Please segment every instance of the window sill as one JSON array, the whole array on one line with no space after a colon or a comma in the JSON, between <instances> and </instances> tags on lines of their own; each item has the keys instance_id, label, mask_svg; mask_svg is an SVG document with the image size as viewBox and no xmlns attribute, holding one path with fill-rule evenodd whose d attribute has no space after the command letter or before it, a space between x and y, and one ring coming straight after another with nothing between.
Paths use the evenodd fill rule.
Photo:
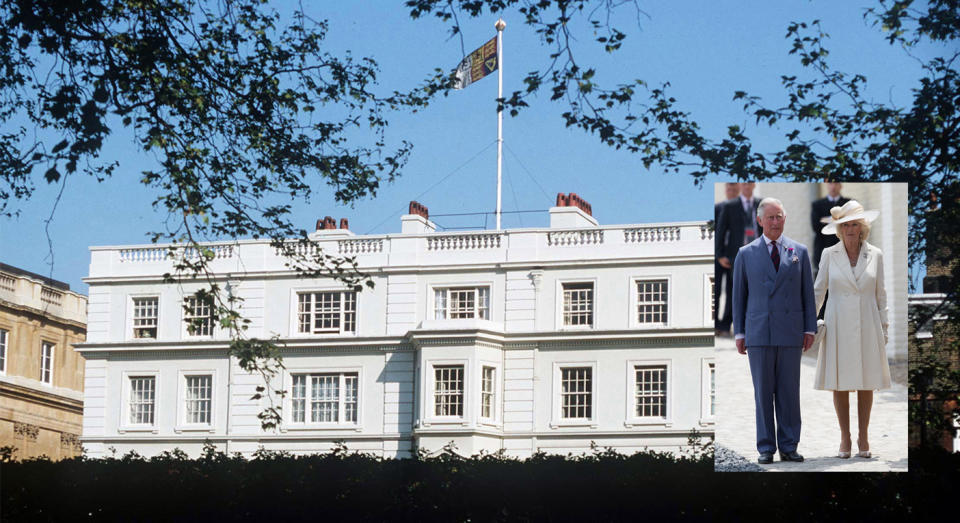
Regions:
<instances>
[{"instance_id":1,"label":"window sill","mask_svg":"<svg viewBox=\"0 0 960 523\"><path fill-rule=\"evenodd\" d=\"M281 432L298 432L319 431L352 430L358 432L362 432L362 427L358 424L351 423L349 424L314 424L304 425L300 424L296 425L285 425L280 428Z\"/></svg>"},{"instance_id":2,"label":"window sill","mask_svg":"<svg viewBox=\"0 0 960 523\"><path fill-rule=\"evenodd\" d=\"M128 433L149 433L158 434L158 428L154 426L144 427L131 427L126 427L118 428L117 432L121 434Z\"/></svg>"},{"instance_id":3,"label":"window sill","mask_svg":"<svg viewBox=\"0 0 960 523\"><path fill-rule=\"evenodd\" d=\"M437 418L433 418L423 422L423 427L429 427L433 425L443 425L447 426L458 425L466 427L470 425L469 422L462 418L450 419Z\"/></svg>"},{"instance_id":4,"label":"window sill","mask_svg":"<svg viewBox=\"0 0 960 523\"><path fill-rule=\"evenodd\" d=\"M592 325L584 326L562 325L558 330L565 331L586 331L595 330L595 327Z\"/></svg>"},{"instance_id":5,"label":"window sill","mask_svg":"<svg viewBox=\"0 0 960 523\"><path fill-rule=\"evenodd\" d=\"M313 333L303 333L297 332L290 335L290 338L302 339L321 338L353 337L357 336L357 332L335 332Z\"/></svg>"},{"instance_id":6,"label":"window sill","mask_svg":"<svg viewBox=\"0 0 960 523\"><path fill-rule=\"evenodd\" d=\"M551 422L550 427L555 429L558 428L582 427L586 427L594 429L598 427L598 425L595 421L591 420L577 420L575 421L569 421Z\"/></svg>"},{"instance_id":7,"label":"window sill","mask_svg":"<svg viewBox=\"0 0 960 523\"><path fill-rule=\"evenodd\" d=\"M213 426L207 425L198 426L178 426L174 428L175 433L194 432L205 432L214 433L215 429Z\"/></svg>"},{"instance_id":8,"label":"window sill","mask_svg":"<svg viewBox=\"0 0 960 523\"><path fill-rule=\"evenodd\" d=\"M629 428L636 426L657 426L670 427L673 425L672 420L661 418L634 418L625 422L624 426Z\"/></svg>"},{"instance_id":9,"label":"window sill","mask_svg":"<svg viewBox=\"0 0 960 523\"><path fill-rule=\"evenodd\" d=\"M701 419L699 422L700 426L714 426L716 422L714 418L710 418L708 419Z\"/></svg>"}]
</instances>

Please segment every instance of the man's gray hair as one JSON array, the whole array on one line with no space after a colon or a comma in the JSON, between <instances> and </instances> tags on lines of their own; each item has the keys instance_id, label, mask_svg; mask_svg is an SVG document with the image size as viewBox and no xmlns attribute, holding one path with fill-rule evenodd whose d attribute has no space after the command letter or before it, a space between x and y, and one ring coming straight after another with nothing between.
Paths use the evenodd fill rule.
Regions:
<instances>
[{"instance_id":1,"label":"man's gray hair","mask_svg":"<svg viewBox=\"0 0 960 523\"><path fill-rule=\"evenodd\" d=\"M771 204L775 204L780 207L783 212L784 217L786 216L786 212L784 207L781 201L775 198L771 197L765 197L759 204L757 211L757 217L760 218L763 214L763 210L765 206Z\"/></svg>"}]
</instances>

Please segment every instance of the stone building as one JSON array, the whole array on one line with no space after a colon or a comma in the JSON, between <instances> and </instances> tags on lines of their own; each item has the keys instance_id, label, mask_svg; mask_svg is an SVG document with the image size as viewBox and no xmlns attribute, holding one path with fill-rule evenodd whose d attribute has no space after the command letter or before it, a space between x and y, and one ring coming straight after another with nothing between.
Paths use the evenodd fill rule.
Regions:
<instances>
[{"instance_id":1,"label":"stone building","mask_svg":"<svg viewBox=\"0 0 960 523\"><path fill-rule=\"evenodd\" d=\"M0 446L15 446L14 459L21 459L44 455L54 459L76 456L81 452L80 437L82 424L84 369L84 360L72 347L85 339L87 307L87 298L70 290L67 284L0 263Z\"/></svg>"},{"instance_id":2,"label":"stone building","mask_svg":"<svg viewBox=\"0 0 960 523\"><path fill-rule=\"evenodd\" d=\"M80 350L87 360L83 441L90 456L133 450L149 456L176 447L196 456L207 439L221 450L249 455L261 447L298 453L323 452L342 442L350 449L387 457L407 457L416 451L436 452L452 442L461 454L502 451L520 458L542 450L549 453L589 452L591 442L629 454L646 448L677 452L695 429L709 437L713 432L715 395L711 309L712 233L704 222L601 226L592 216L590 205L573 195L560 195L550 214L550 227L478 232L437 232L425 207L413 201L398 234L358 236L328 217L312 236L326 253L355 256L360 269L371 275L376 286L358 293L333 280L300 278L266 240L248 240L211 244L213 279L243 300L241 313L251 321L248 336L279 340L285 368L274 384L287 393L276 400L284 418L277 431L263 430L257 415L270 405L267 398L253 399L263 378L245 373L227 352L229 336L207 320L208 310L190 296L205 284L195 280L164 284L162 276L173 268L168 246L91 247L89 334ZM172 256L191 256L191 250L178 250ZM201 328L188 330L185 318Z\"/></svg>"}]
</instances>

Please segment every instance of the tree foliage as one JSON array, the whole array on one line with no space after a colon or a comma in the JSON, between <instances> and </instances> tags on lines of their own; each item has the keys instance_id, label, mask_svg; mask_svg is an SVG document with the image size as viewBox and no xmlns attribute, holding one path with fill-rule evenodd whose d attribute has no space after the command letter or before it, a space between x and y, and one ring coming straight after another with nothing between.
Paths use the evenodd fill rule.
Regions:
<instances>
[{"instance_id":1,"label":"tree foliage","mask_svg":"<svg viewBox=\"0 0 960 523\"><path fill-rule=\"evenodd\" d=\"M527 106L530 99L542 91L563 106L564 125L581 128L611 147L635 153L645 167L691 176L698 185L710 174L745 180L904 182L909 183L910 259L912 266L925 261L940 263L948 272L939 290L947 295L941 307L917 312L913 320L919 326L937 314L949 314L956 325L960 320L960 201L960 0L878 0L875 6L864 10L863 19L883 34L886 42L922 63L922 72L906 105L877 101L865 95L868 78L856 72L840 71L830 65L829 35L819 21L797 21L787 26L785 52L798 60L804 74L780 77L787 104L774 107L746 89L732 93L732 99L754 123L746 128L732 123L722 136L709 136L669 90L669 83L651 87L644 79L613 86L598 85L594 69L577 61L572 46L574 21L593 28L595 42L608 52L617 52L629 30L612 25L612 20L634 20L621 14L641 14L638 2L612 2L604 0L563 0L532 2L520 0L408 0L413 18L432 15L449 23L453 34L459 33L459 18L515 10L549 48L547 66L527 74L524 87L502 101L513 115ZM921 45L940 50L931 58L922 61L912 53ZM754 144L771 136L780 136L779 146L764 151ZM914 395L920 388L921 371L910 374ZM960 385L954 372L950 387L955 397Z\"/></svg>"},{"instance_id":2,"label":"tree foliage","mask_svg":"<svg viewBox=\"0 0 960 523\"><path fill-rule=\"evenodd\" d=\"M42 0L11 0L0 5L0 178L0 214L13 215L31 195L40 172L46 182L55 183L81 173L101 180L139 167L101 156L106 140L117 131L133 136L130 145L154 158L155 164L141 169L140 180L156 192L155 207L169 214L165 230L152 232L153 241L169 241L176 270L169 280L207 276L210 286L196 297L216 303L214 318L234 335L232 351L246 369L271 377L281 366L275 341L246 339L236 297L226 295L208 270L214 254L199 242L219 238L268 238L288 256L291 266L307 275L335 277L354 287L369 281L350 260L301 246L310 242L306 231L290 222L291 198L307 199L320 184L327 184L342 204L376 193L380 183L398 176L412 148L406 141L390 147L386 135L390 111L420 108L444 77L429 79L423 87L405 92L377 92L377 64L373 59L331 54L324 49L327 23L313 20L298 9L286 17L265 5L265 0L80 0L69 2ZM268 427L279 419L268 412L263 424Z\"/></svg>"}]
</instances>

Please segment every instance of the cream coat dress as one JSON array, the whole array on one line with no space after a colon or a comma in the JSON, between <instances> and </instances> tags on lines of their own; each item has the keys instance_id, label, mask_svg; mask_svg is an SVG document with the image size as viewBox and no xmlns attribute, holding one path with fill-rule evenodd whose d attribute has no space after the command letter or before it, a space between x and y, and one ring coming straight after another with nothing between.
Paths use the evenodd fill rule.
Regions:
<instances>
[{"instance_id":1,"label":"cream coat dress","mask_svg":"<svg viewBox=\"0 0 960 523\"><path fill-rule=\"evenodd\" d=\"M826 292L829 288L829 297L824 317L826 330L823 345L819 351L814 384L814 389L846 391L890 388L890 375L885 348L885 335L888 325L882 251L864 241L856 266L852 268L842 242L823 250L814 289L817 311L822 307Z\"/></svg>"}]
</instances>

